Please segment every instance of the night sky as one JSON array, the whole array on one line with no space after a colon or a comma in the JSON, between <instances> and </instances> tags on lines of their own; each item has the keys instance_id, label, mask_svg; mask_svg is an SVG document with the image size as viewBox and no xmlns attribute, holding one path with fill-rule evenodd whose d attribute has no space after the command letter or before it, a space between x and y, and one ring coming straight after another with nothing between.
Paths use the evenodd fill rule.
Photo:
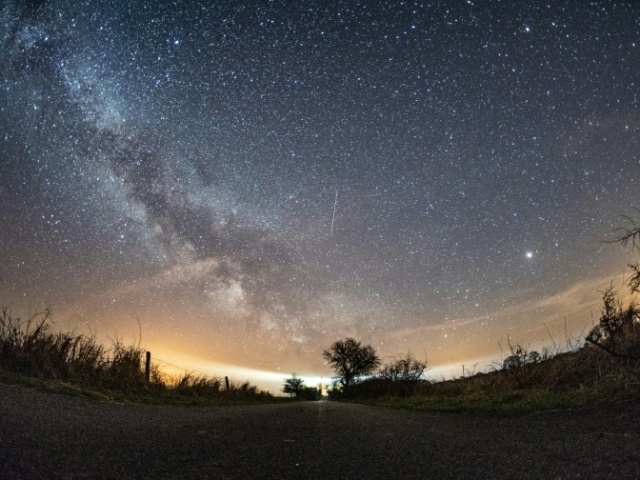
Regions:
<instances>
[{"instance_id":1,"label":"night sky","mask_svg":"<svg viewBox=\"0 0 640 480\"><path fill-rule=\"evenodd\" d=\"M640 205L640 4L634 1L303 1L3 1L0 13L0 303L23 315L52 306L56 327L137 341L139 319L143 344L157 356L190 368L222 365L286 374L331 375L320 353L336 340L350 335L374 346L385 362L410 350L433 369L499 361L508 340L531 347L585 334L599 317L601 292L613 281L622 289L626 264L633 260L633 251L602 242Z\"/></svg>"}]
</instances>

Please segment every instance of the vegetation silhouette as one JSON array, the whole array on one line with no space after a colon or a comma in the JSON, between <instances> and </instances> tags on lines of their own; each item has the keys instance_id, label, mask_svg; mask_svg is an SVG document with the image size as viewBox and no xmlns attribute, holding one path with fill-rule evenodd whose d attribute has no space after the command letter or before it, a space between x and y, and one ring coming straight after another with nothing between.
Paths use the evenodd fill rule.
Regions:
<instances>
[{"instance_id":1,"label":"vegetation silhouette","mask_svg":"<svg viewBox=\"0 0 640 480\"><path fill-rule=\"evenodd\" d=\"M563 351L555 345L551 354L546 348L540 353L509 343L511 354L491 371L451 380L432 381L425 378L427 364L409 353L383 366L374 348L351 338L336 341L322 355L337 373L333 397L381 400L408 399L410 405L457 411L467 409L502 409L511 406L528 409L586 406L640 397L640 308L633 302L625 305L619 293L611 286L603 294L603 306L599 323L586 335L584 344L578 339L566 339L567 349ZM156 365L152 366L148 381L143 368L144 350L138 345L126 345L119 339L112 340L109 348L92 337L68 332L52 332L50 308L24 319L13 316L7 307L0 310L0 377L6 378L6 372L103 389L151 393L157 397L174 395L191 399L229 399L270 400L274 398L247 382L239 384L223 382L222 378L205 376L188 372L176 378L164 374ZM302 379L295 374L284 381L283 392L297 399L317 400L319 389L305 386ZM640 228L633 224L633 228L625 229L612 241L640 252ZM631 274L628 284L632 296L640 295L640 263L630 264Z\"/></svg>"},{"instance_id":2,"label":"vegetation silhouette","mask_svg":"<svg viewBox=\"0 0 640 480\"><path fill-rule=\"evenodd\" d=\"M369 345L364 346L358 341L352 338L348 338L334 342L331 347L323 352L323 356L334 369L337 374L337 379L343 390L347 392L354 381L356 381L363 375L367 375L380 365L380 360L373 348Z\"/></svg>"},{"instance_id":3,"label":"vegetation silhouette","mask_svg":"<svg viewBox=\"0 0 640 480\"><path fill-rule=\"evenodd\" d=\"M148 402L169 401L196 403L206 403L210 400L233 401L262 401L274 398L248 382L238 383L232 381L227 385L223 378L206 376L187 372L177 377L165 374L157 365L152 364L148 381L143 367L145 352L139 345L126 345L119 339L112 339L110 348L104 346L93 337L69 332L52 332L52 311L48 309L24 319L12 315L8 308L0 310L0 378L19 381L29 378L58 382L54 384L43 384L46 388L92 394L98 391L101 398L105 395L104 391L111 391L117 398Z\"/></svg>"},{"instance_id":4,"label":"vegetation silhouette","mask_svg":"<svg viewBox=\"0 0 640 480\"><path fill-rule=\"evenodd\" d=\"M598 324L587 334L586 341L600 348L613 356L632 361L640 361L640 308L633 300L625 308L621 295L611 286L603 292L603 310ZM640 251L640 229L630 217L623 216L632 224L632 228L621 228L616 231L621 232L612 242L621 244L623 246L631 245L632 250ZM640 295L640 263L629 264L631 274L628 284L632 296Z\"/></svg>"},{"instance_id":5,"label":"vegetation silhouette","mask_svg":"<svg viewBox=\"0 0 640 480\"><path fill-rule=\"evenodd\" d=\"M299 377L293 372L292 377L285 379L283 389L282 388L283 393L287 394L293 397L298 397L305 388L304 384L304 380Z\"/></svg>"},{"instance_id":6,"label":"vegetation silhouette","mask_svg":"<svg viewBox=\"0 0 640 480\"><path fill-rule=\"evenodd\" d=\"M516 368L521 368L530 363L537 363L542 360L542 356L536 351L528 352L525 348L520 345L518 345L514 348L510 346L512 354L505 358L503 362L503 368L506 370Z\"/></svg>"},{"instance_id":7,"label":"vegetation silhouette","mask_svg":"<svg viewBox=\"0 0 640 480\"><path fill-rule=\"evenodd\" d=\"M619 294L611 285L603 294L603 310L598 324L587 334L586 341L600 348L611 355L621 358L636 361L640 360L640 310L633 302L625 308Z\"/></svg>"},{"instance_id":8,"label":"vegetation silhouette","mask_svg":"<svg viewBox=\"0 0 640 480\"><path fill-rule=\"evenodd\" d=\"M427 367L426 360L425 362L418 360L409 352L405 357L398 358L394 358L394 361L383 366L378 374L379 378L391 381L392 382L416 382L422 379L424 373Z\"/></svg>"},{"instance_id":9,"label":"vegetation silhouette","mask_svg":"<svg viewBox=\"0 0 640 480\"><path fill-rule=\"evenodd\" d=\"M580 408L640 398L640 309L633 301L625 306L620 295L611 287L603 293L603 309L598 323L583 340L567 337L565 349L554 342L553 350L531 351L519 344L514 346L509 342L510 354L490 371L450 380L430 381L424 378L427 364L415 360L410 354L382 368L375 374L363 379L355 375L350 376L348 394L340 397L375 403L454 411L475 411L479 410L502 411L509 410L528 411L549 408ZM613 242L632 246L633 251L640 251L640 228L632 222L633 228L623 228ZM632 297L640 294L640 263L630 264L631 274L628 284ZM341 369L335 368L342 382L346 383ZM334 351L324 351L323 356L329 360ZM333 396L341 396L338 390ZM371 355L377 357L371 349Z\"/></svg>"}]
</instances>

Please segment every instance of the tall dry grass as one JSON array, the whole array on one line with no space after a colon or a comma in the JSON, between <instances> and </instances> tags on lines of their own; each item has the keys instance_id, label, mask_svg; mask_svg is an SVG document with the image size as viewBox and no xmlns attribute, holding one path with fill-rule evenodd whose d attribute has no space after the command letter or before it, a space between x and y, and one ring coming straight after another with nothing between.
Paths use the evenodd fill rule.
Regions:
<instances>
[{"instance_id":1,"label":"tall dry grass","mask_svg":"<svg viewBox=\"0 0 640 480\"><path fill-rule=\"evenodd\" d=\"M138 345L127 345L119 339L112 339L107 347L97 341L95 337L69 332L53 332L50 308L25 319L13 316L6 307L0 311L0 368L22 375L74 383L85 386L126 391L141 391L180 395L192 398L267 399L271 396L247 382L241 383L231 381L228 389L223 378L212 377L191 373L175 378L166 374L156 365L152 365L148 383L144 369L145 351Z\"/></svg>"},{"instance_id":2,"label":"tall dry grass","mask_svg":"<svg viewBox=\"0 0 640 480\"><path fill-rule=\"evenodd\" d=\"M560 353L540 361L525 363L513 368L495 367L492 371L452 380L432 381L427 380L396 382L381 377L364 380L350 388L348 399L375 400L392 404L440 409L463 410L485 409L500 410L504 406L511 409L516 402L525 409L556 408L562 406L585 406L611 402L628 398L640 397L640 362L614 357L590 344L572 351Z\"/></svg>"},{"instance_id":3,"label":"tall dry grass","mask_svg":"<svg viewBox=\"0 0 640 480\"><path fill-rule=\"evenodd\" d=\"M12 316L8 309L4 307L0 314L0 362L3 367L19 373L60 380L88 383L107 388L140 388L146 383L142 365L143 351L138 347L125 345L119 340L112 341L112 345L108 348L96 341L95 337L69 332L52 332L51 310L35 314L25 319Z\"/></svg>"}]
</instances>

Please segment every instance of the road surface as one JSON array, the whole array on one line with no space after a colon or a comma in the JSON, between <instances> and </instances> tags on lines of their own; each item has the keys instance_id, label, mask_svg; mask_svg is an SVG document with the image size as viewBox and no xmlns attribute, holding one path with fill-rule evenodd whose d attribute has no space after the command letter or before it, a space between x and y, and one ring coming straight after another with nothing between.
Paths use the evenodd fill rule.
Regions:
<instances>
[{"instance_id":1,"label":"road surface","mask_svg":"<svg viewBox=\"0 0 640 480\"><path fill-rule=\"evenodd\" d=\"M583 412L552 412L506 417L488 415L450 414L396 410L327 401L241 407L186 407L113 404L49 393L24 387L0 385L0 479L249 479L578 479L640 479L640 404L630 404Z\"/></svg>"}]
</instances>

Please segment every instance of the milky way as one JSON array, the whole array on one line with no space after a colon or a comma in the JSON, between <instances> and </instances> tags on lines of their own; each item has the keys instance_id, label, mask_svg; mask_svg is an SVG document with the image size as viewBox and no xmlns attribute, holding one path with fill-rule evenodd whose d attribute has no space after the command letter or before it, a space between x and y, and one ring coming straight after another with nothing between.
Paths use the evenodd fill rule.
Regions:
<instances>
[{"instance_id":1,"label":"milky way","mask_svg":"<svg viewBox=\"0 0 640 480\"><path fill-rule=\"evenodd\" d=\"M428 356L430 364L459 363L494 354L501 337L531 345L568 328L572 334L590 326L598 314L598 291L620 278L633 253L602 243L638 204L639 158L640 6L635 2L502 2L498 1L392 2L327 1L113 2L3 1L0 25L0 302L19 311L52 306L58 323L110 335L136 332L139 318L145 341L162 357L170 352L251 368L328 374L320 353L335 339L351 335L374 345L385 358L409 351Z\"/></svg>"}]
</instances>

